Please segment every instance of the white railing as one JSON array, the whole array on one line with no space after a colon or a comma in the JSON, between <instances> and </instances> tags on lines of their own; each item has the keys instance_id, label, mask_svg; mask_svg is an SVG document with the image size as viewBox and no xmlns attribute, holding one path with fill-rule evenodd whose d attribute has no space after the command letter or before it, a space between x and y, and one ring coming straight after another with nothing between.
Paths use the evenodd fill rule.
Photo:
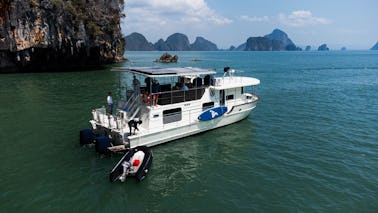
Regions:
<instances>
[{"instance_id":1,"label":"white railing","mask_svg":"<svg viewBox=\"0 0 378 213\"><path fill-rule=\"evenodd\" d=\"M104 107L100 108L99 108L92 111L93 120L98 124L104 127L108 128L119 129L122 125L122 119L116 116L106 114L106 108Z\"/></svg>"}]
</instances>

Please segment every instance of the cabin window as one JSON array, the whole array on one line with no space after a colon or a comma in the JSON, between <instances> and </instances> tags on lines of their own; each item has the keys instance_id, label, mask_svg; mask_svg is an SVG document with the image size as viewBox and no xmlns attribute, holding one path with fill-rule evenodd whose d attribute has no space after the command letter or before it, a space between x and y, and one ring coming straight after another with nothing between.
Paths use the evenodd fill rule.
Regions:
<instances>
[{"instance_id":1,"label":"cabin window","mask_svg":"<svg viewBox=\"0 0 378 213\"><path fill-rule=\"evenodd\" d=\"M163 124L166 124L179 121L182 119L182 109L180 108L173 108L175 109L164 110L163 113Z\"/></svg>"},{"instance_id":2,"label":"cabin window","mask_svg":"<svg viewBox=\"0 0 378 213\"><path fill-rule=\"evenodd\" d=\"M241 87L241 94L244 94L244 87Z\"/></svg>"},{"instance_id":3,"label":"cabin window","mask_svg":"<svg viewBox=\"0 0 378 213\"><path fill-rule=\"evenodd\" d=\"M208 103L204 103L202 109L204 111L207 109L214 107L214 102L206 102Z\"/></svg>"},{"instance_id":4,"label":"cabin window","mask_svg":"<svg viewBox=\"0 0 378 213\"><path fill-rule=\"evenodd\" d=\"M234 99L234 95L232 94L233 95L228 95L226 96L226 100L233 100Z\"/></svg>"}]
</instances>

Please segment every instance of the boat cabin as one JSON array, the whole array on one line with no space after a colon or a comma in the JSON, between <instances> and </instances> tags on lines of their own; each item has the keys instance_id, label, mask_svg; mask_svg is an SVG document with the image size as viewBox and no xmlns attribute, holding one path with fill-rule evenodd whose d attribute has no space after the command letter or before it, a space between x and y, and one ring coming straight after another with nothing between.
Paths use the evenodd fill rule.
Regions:
<instances>
[{"instance_id":1,"label":"boat cabin","mask_svg":"<svg viewBox=\"0 0 378 213\"><path fill-rule=\"evenodd\" d=\"M214 76L216 73L215 71L189 67L181 68L170 68L148 67L140 67L142 68L118 69L114 69L112 70L125 72L126 77L124 78L129 80L126 83L126 95L128 99L134 95L132 94L140 94L145 97L145 102L149 102L151 106L155 104L152 102L156 99L156 105L165 105L178 103L200 99L203 95L206 88L215 84Z\"/></svg>"}]
</instances>

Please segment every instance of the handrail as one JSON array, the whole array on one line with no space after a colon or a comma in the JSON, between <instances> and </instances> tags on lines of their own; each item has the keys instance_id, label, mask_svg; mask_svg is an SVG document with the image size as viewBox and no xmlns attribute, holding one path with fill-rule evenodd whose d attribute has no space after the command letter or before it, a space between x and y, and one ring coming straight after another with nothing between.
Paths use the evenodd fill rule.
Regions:
<instances>
[{"instance_id":1,"label":"handrail","mask_svg":"<svg viewBox=\"0 0 378 213\"><path fill-rule=\"evenodd\" d=\"M134 119L137 114L139 113L140 109L140 108L139 106L131 116L129 119L130 120Z\"/></svg>"},{"instance_id":2,"label":"handrail","mask_svg":"<svg viewBox=\"0 0 378 213\"><path fill-rule=\"evenodd\" d=\"M204 93L206 88L208 88L208 86L202 86L198 87L194 87L187 90L186 91L182 90L174 90L162 92L152 93L151 96L151 101L154 95L158 95L158 104L160 105L164 105L178 103L195 100L197 100L201 99Z\"/></svg>"},{"instance_id":3,"label":"handrail","mask_svg":"<svg viewBox=\"0 0 378 213\"><path fill-rule=\"evenodd\" d=\"M136 94L137 93L133 93L129 99L128 97L128 101L127 99L126 103L124 103L122 107L120 105L119 108L124 109L127 111L128 106L132 104L129 103L132 102L130 103L134 102Z\"/></svg>"},{"instance_id":4,"label":"handrail","mask_svg":"<svg viewBox=\"0 0 378 213\"><path fill-rule=\"evenodd\" d=\"M127 115L129 119L131 119L135 116L138 111L139 105L138 105L140 101L139 96L136 96L136 94L132 101L127 112Z\"/></svg>"}]
</instances>

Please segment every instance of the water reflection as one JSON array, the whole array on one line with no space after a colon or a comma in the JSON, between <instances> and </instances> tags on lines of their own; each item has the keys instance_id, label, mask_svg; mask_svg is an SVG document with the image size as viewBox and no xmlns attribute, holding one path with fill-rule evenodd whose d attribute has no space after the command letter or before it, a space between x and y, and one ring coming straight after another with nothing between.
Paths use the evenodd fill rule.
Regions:
<instances>
[{"instance_id":1,"label":"water reflection","mask_svg":"<svg viewBox=\"0 0 378 213\"><path fill-rule=\"evenodd\" d=\"M253 126L249 120L244 120L240 122L221 128L185 138L176 140L153 148L154 160L151 172L148 177L148 189L157 192L162 196L167 196L176 191L182 190L183 185L193 182L201 182L202 179L206 179L209 175L214 176L220 176L224 175L224 168L234 165L239 165L248 161L249 157L248 151L250 146L253 145L253 137L254 133Z\"/></svg>"}]
</instances>

